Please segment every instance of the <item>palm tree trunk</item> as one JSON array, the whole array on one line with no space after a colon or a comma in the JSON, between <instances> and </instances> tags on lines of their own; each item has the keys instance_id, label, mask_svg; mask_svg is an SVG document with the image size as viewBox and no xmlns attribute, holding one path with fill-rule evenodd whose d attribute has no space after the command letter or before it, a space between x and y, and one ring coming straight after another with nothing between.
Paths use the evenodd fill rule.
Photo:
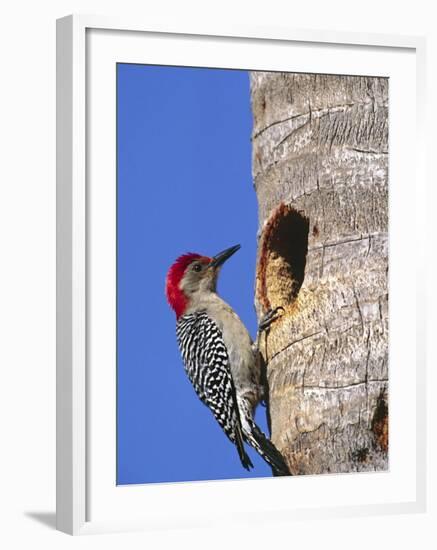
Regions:
<instances>
[{"instance_id":1,"label":"palm tree trunk","mask_svg":"<svg viewBox=\"0 0 437 550\"><path fill-rule=\"evenodd\" d=\"M259 238L255 303L259 318L270 308L284 307L283 315L261 339L261 349L265 364L272 438L294 474L386 470L388 458L388 80L383 78L252 72L251 93L254 122L253 137L253 174L259 206Z\"/></svg>"}]
</instances>

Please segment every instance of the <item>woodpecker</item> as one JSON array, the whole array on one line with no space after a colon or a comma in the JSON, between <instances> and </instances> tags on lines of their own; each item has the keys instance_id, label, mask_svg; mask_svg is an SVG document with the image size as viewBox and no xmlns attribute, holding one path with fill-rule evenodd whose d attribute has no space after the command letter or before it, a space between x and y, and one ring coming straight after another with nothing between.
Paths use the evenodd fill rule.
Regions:
<instances>
[{"instance_id":1,"label":"woodpecker","mask_svg":"<svg viewBox=\"0 0 437 550\"><path fill-rule=\"evenodd\" d=\"M242 466L250 471L253 465L244 447L244 442L250 444L271 467L274 475L291 475L281 454L254 422L255 408L264 397L264 390L261 380L261 370L257 347L253 342L246 328L236 313L217 293L217 280L221 267L241 246L236 244L212 257L190 252L179 257L168 270L166 281L166 297L176 316L176 336L186 372L199 398L210 410L228 438L236 447ZM278 316L275 311L270 311L260 324L262 331Z\"/></svg>"}]
</instances>

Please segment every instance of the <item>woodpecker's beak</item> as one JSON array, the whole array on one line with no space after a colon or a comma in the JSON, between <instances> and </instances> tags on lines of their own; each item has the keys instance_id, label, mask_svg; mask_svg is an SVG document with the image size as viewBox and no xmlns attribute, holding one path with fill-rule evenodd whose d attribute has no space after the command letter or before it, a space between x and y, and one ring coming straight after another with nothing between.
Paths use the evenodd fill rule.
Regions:
<instances>
[{"instance_id":1,"label":"woodpecker's beak","mask_svg":"<svg viewBox=\"0 0 437 550\"><path fill-rule=\"evenodd\" d=\"M236 252L242 247L238 244L223 251L215 255L209 265L209 267L215 267L215 268L220 266L227 260Z\"/></svg>"}]
</instances>

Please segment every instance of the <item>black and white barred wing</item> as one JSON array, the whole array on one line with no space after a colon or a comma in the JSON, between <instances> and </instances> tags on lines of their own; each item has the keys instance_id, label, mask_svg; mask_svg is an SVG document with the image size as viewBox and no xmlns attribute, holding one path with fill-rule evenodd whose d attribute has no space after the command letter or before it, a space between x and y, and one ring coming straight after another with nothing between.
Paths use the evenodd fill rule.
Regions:
<instances>
[{"instance_id":1,"label":"black and white barred wing","mask_svg":"<svg viewBox=\"0 0 437 550\"><path fill-rule=\"evenodd\" d=\"M187 374L197 394L204 404L209 408L227 436L237 447L242 464L247 469L252 466L250 460L243 447L243 438L235 388L229 364L229 358L220 329L205 311L182 316L177 322L177 338Z\"/></svg>"}]
</instances>

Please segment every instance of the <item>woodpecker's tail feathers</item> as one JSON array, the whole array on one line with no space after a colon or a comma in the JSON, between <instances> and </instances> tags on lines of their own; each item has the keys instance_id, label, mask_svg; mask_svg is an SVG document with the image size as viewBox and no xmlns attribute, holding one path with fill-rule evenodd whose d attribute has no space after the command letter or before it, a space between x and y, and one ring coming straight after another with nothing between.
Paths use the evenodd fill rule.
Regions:
<instances>
[{"instance_id":1,"label":"woodpecker's tail feathers","mask_svg":"<svg viewBox=\"0 0 437 550\"><path fill-rule=\"evenodd\" d=\"M252 420L250 433L247 438L249 442L266 462L270 465L274 476L288 476L292 475L282 455L275 446L258 427Z\"/></svg>"},{"instance_id":2,"label":"woodpecker's tail feathers","mask_svg":"<svg viewBox=\"0 0 437 550\"><path fill-rule=\"evenodd\" d=\"M265 435L255 423L253 419L251 406L247 399L240 397L239 401L240 416L242 423L244 438L271 467L274 476L288 476L292 475L282 455L275 446Z\"/></svg>"},{"instance_id":3,"label":"woodpecker's tail feathers","mask_svg":"<svg viewBox=\"0 0 437 550\"><path fill-rule=\"evenodd\" d=\"M244 448L243 440L243 436L240 428L236 432L235 442L238 452L240 460L244 468L249 471L254 467L249 457Z\"/></svg>"}]
</instances>

